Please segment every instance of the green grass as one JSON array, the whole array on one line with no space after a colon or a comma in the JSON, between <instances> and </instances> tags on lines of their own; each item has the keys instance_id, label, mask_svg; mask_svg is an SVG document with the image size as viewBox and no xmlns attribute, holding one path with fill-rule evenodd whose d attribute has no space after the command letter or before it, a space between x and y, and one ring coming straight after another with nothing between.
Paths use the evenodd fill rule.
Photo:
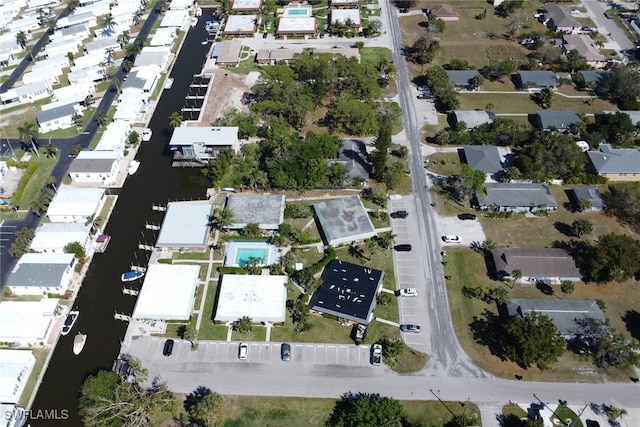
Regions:
<instances>
[{"instance_id":1,"label":"green grass","mask_svg":"<svg viewBox=\"0 0 640 427\"><path fill-rule=\"evenodd\" d=\"M502 409L502 414L505 415L510 415L510 414L514 415L519 418L522 418L527 416L527 412L520 407L519 405L512 403L505 405Z\"/></svg>"},{"instance_id":2,"label":"green grass","mask_svg":"<svg viewBox=\"0 0 640 427\"><path fill-rule=\"evenodd\" d=\"M255 60L255 56L251 56L246 59L239 62L238 66L234 67L228 67L227 69L232 72L240 74L247 74L254 71L261 72L261 67Z\"/></svg>"},{"instance_id":3,"label":"green grass","mask_svg":"<svg viewBox=\"0 0 640 427\"><path fill-rule=\"evenodd\" d=\"M583 427L583 425L581 421L576 413L566 406L559 405L556 409L551 419L553 424L556 425L562 426ZM567 423L568 420L571 420L571 422ZM557 419L559 421L553 421Z\"/></svg>"},{"instance_id":4,"label":"green grass","mask_svg":"<svg viewBox=\"0 0 640 427\"><path fill-rule=\"evenodd\" d=\"M37 379L44 367L45 362L47 358L48 354L51 349L33 349L31 350L36 360L36 361L32 371L27 381L24 389L20 399L17 405L22 407L26 407L36 385Z\"/></svg>"},{"instance_id":5,"label":"green grass","mask_svg":"<svg viewBox=\"0 0 640 427\"><path fill-rule=\"evenodd\" d=\"M383 59L390 63L392 58L391 50L387 48L377 47L364 47L360 49L361 64L369 64L376 68Z\"/></svg>"},{"instance_id":6,"label":"green grass","mask_svg":"<svg viewBox=\"0 0 640 427\"><path fill-rule=\"evenodd\" d=\"M208 250L204 252L185 252L181 253L177 252L173 253L172 258L174 260L202 260L209 261L209 255Z\"/></svg>"},{"instance_id":7,"label":"green grass","mask_svg":"<svg viewBox=\"0 0 640 427\"><path fill-rule=\"evenodd\" d=\"M210 282L208 288L203 312L201 313L202 317L201 326L198 335L198 340L226 340L228 328L224 325L215 325L212 319L213 317L213 309L218 287L217 283Z\"/></svg>"},{"instance_id":8,"label":"green grass","mask_svg":"<svg viewBox=\"0 0 640 427\"><path fill-rule=\"evenodd\" d=\"M47 158L42 153L38 159L32 154L32 161L37 161L39 166L30 178L26 176L22 179L29 179L19 200L12 200L12 206L20 206L20 209L28 209L38 195L45 184L47 179L50 175L57 161L57 157Z\"/></svg>"},{"instance_id":9,"label":"green grass","mask_svg":"<svg viewBox=\"0 0 640 427\"><path fill-rule=\"evenodd\" d=\"M112 207L117 199L117 197L115 196L107 196L104 204L98 216L98 218L102 218L105 222L107 218Z\"/></svg>"},{"instance_id":10,"label":"green grass","mask_svg":"<svg viewBox=\"0 0 640 427\"><path fill-rule=\"evenodd\" d=\"M234 330L232 333L231 341L257 341L262 342L266 341L266 328L261 326L254 325L250 333L246 334L240 333Z\"/></svg>"},{"instance_id":11,"label":"green grass","mask_svg":"<svg viewBox=\"0 0 640 427\"><path fill-rule=\"evenodd\" d=\"M353 264L365 266L369 268L373 268L384 271L385 275L384 274L383 284L386 289L396 290L393 263L393 259L391 255L391 248L385 251L380 251L371 255L365 250L365 256L371 260L361 260L353 256L348 253L348 247L344 246L336 248L336 258Z\"/></svg>"},{"instance_id":12,"label":"green grass","mask_svg":"<svg viewBox=\"0 0 640 427\"><path fill-rule=\"evenodd\" d=\"M458 153L434 153L428 157L429 163L429 171L433 173L446 176L460 174L461 170L461 162Z\"/></svg>"}]
</instances>

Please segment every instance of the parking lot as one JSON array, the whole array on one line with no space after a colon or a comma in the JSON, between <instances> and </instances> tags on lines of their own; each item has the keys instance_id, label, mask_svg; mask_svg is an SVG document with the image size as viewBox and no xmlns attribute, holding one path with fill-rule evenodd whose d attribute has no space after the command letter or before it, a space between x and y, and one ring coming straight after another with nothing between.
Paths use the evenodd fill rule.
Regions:
<instances>
[{"instance_id":1,"label":"parking lot","mask_svg":"<svg viewBox=\"0 0 640 427\"><path fill-rule=\"evenodd\" d=\"M191 345L189 341L176 339L171 356L162 356L165 338L153 337L143 337L131 341L125 344L122 351L140 359L145 366L145 361L151 362L155 365L175 365L176 361L197 363L202 362L213 362L222 363L229 362L261 364L288 363L299 365L332 365L355 366L370 366L370 347L366 345L359 346L344 344L319 344L291 343L291 362L282 362L280 356L280 349L281 343L247 342L249 348L247 359L242 361L238 359L239 342L207 341L199 341L197 350L191 350Z\"/></svg>"}]
</instances>

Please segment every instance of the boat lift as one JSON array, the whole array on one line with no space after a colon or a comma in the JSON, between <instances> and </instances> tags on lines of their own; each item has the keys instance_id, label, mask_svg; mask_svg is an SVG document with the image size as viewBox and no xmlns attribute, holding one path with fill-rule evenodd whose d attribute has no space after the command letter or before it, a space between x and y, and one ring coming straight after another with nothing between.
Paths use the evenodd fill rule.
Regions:
<instances>
[{"instance_id":1,"label":"boat lift","mask_svg":"<svg viewBox=\"0 0 640 427\"><path fill-rule=\"evenodd\" d=\"M131 321L131 316L115 312L114 315L114 319L128 322Z\"/></svg>"},{"instance_id":2,"label":"boat lift","mask_svg":"<svg viewBox=\"0 0 640 427\"><path fill-rule=\"evenodd\" d=\"M148 230L152 230L156 231L160 230L160 226L152 224L146 223L145 224L145 228Z\"/></svg>"},{"instance_id":3,"label":"boat lift","mask_svg":"<svg viewBox=\"0 0 640 427\"><path fill-rule=\"evenodd\" d=\"M124 287L122 291L124 295L138 296L139 292L140 291L132 289Z\"/></svg>"}]
</instances>

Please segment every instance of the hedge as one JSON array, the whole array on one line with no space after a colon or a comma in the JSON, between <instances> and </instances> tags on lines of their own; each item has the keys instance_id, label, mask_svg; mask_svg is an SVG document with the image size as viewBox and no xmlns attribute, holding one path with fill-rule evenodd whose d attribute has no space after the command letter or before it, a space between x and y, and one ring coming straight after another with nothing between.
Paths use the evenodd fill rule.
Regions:
<instances>
[{"instance_id":1,"label":"hedge","mask_svg":"<svg viewBox=\"0 0 640 427\"><path fill-rule=\"evenodd\" d=\"M217 268L217 270L220 275L229 274L249 274L248 270L242 267L221 266Z\"/></svg>"},{"instance_id":2,"label":"hedge","mask_svg":"<svg viewBox=\"0 0 640 427\"><path fill-rule=\"evenodd\" d=\"M32 176L39 167L39 163L36 161L32 162L29 162L25 172L22 178L19 183L17 188L12 197L12 205L17 206L19 201L23 194L26 186L30 180Z\"/></svg>"}]
</instances>

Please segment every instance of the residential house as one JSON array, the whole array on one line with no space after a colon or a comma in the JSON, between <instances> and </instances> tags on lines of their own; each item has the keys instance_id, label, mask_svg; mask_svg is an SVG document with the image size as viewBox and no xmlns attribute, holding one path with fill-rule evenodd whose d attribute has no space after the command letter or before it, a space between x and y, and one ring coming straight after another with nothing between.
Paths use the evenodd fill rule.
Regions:
<instances>
[{"instance_id":1,"label":"residential house","mask_svg":"<svg viewBox=\"0 0 640 427\"><path fill-rule=\"evenodd\" d=\"M74 38L76 39L70 38L68 39L62 38L55 40L43 47L44 53L48 56L52 56L60 54L66 55L69 53L75 54L79 52L82 44L82 39L78 37Z\"/></svg>"},{"instance_id":2,"label":"residential house","mask_svg":"<svg viewBox=\"0 0 640 427\"><path fill-rule=\"evenodd\" d=\"M516 75L516 85L521 89L540 89L545 88L556 89L559 85L558 79L554 72L546 70L520 70Z\"/></svg>"},{"instance_id":3,"label":"residential house","mask_svg":"<svg viewBox=\"0 0 640 427\"><path fill-rule=\"evenodd\" d=\"M155 33L152 37L149 43L149 46L152 47L164 46L169 48L173 47L175 36L176 38L175 32L175 28L158 28Z\"/></svg>"},{"instance_id":4,"label":"residential house","mask_svg":"<svg viewBox=\"0 0 640 427\"><path fill-rule=\"evenodd\" d=\"M577 72L576 85L581 89L594 88L603 81L610 75L610 71L606 70L581 70Z\"/></svg>"},{"instance_id":5,"label":"residential house","mask_svg":"<svg viewBox=\"0 0 640 427\"><path fill-rule=\"evenodd\" d=\"M82 71L86 69L105 68L107 64L106 52L103 50L101 51L92 51L92 53L84 55L75 59L74 58L74 63L70 68L70 72L75 72ZM87 81L85 84L93 82Z\"/></svg>"},{"instance_id":6,"label":"residential house","mask_svg":"<svg viewBox=\"0 0 640 427\"><path fill-rule=\"evenodd\" d=\"M338 153L338 158L327 160L327 164L330 166L337 163L342 164L347 171L346 180L350 182L354 180L362 180L362 182L368 181L372 168L366 148L365 142L363 140L355 139L343 139L343 144Z\"/></svg>"},{"instance_id":7,"label":"residential house","mask_svg":"<svg viewBox=\"0 0 640 427\"><path fill-rule=\"evenodd\" d=\"M223 35L243 36L248 35L252 35L256 32L256 28L258 20L257 15L230 15L228 18L223 30Z\"/></svg>"},{"instance_id":8,"label":"residential house","mask_svg":"<svg viewBox=\"0 0 640 427\"><path fill-rule=\"evenodd\" d=\"M118 99L118 104L113 119L114 122L120 122L131 123L143 121L149 106L148 101L151 93L146 92L142 92L139 88L129 87L127 92L123 92ZM134 91L135 89L139 91Z\"/></svg>"},{"instance_id":9,"label":"residential house","mask_svg":"<svg viewBox=\"0 0 640 427\"><path fill-rule=\"evenodd\" d=\"M230 194L227 198L225 208L233 213L233 223L227 227L232 230L239 230L245 227L249 224L257 224L261 230L277 230L284 220L285 200L285 196L276 194Z\"/></svg>"},{"instance_id":10,"label":"residential house","mask_svg":"<svg viewBox=\"0 0 640 427\"><path fill-rule=\"evenodd\" d=\"M65 253L64 248L70 243L77 242L87 251L92 237L91 232L91 224L69 223L45 223L36 229L35 235L29 247L34 251L41 253Z\"/></svg>"},{"instance_id":11,"label":"residential house","mask_svg":"<svg viewBox=\"0 0 640 427\"><path fill-rule=\"evenodd\" d=\"M496 117L495 113L490 111L474 110L455 110L451 116L452 126L458 126L464 122L466 130L470 130L483 124L492 124Z\"/></svg>"},{"instance_id":12,"label":"residential house","mask_svg":"<svg viewBox=\"0 0 640 427\"><path fill-rule=\"evenodd\" d=\"M570 111L539 110L534 116L533 121L534 125L541 130L548 131L554 129L561 132L568 132L571 128L571 126L580 121L580 117L576 112Z\"/></svg>"},{"instance_id":13,"label":"residential house","mask_svg":"<svg viewBox=\"0 0 640 427\"><path fill-rule=\"evenodd\" d=\"M605 317L596 300L557 299L514 299L507 302L506 307L507 314L511 318L516 317L523 318L528 313L534 312L549 317L566 341L572 339L576 334L578 327L577 320L584 318L591 318L604 321Z\"/></svg>"},{"instance_id":14,"label":"residential house","mask_svg":"<svg viewBox=\"0 0 640 427\"><path fill-rule=\"evenodd\" d=\"M40 82L46 82L48 85L53 86L59 83L58 76L62 75L62 68L57 68L52 66L50 69L42 68L35 69L22 75L22 80L25 85L32 84Z\"/></svg>"},{"instance_id":15,"label":"residential house","mask_svg":"<svg viewBox=\"0 0 640 427\"><path fill-rule=\"evenodd\" d=\"M90 67L81 69L81 70L69 72L67 76L70 85L83 84L93 82L99 82L106 79L107 77L103 68L97 65Z\"/></svg>"},{"instance_id":16,"label":"residential house","mask_svg":"<svg viewBox=\"0 0 640 427\"><path fill-rule=\"evenodd\" d=\"M169 145L170 149L174 151L174 160L183 160L193 162L200 162L204 164L210 159L217 157L223 150L230 149L235 153L239 152L240 146L238 138L238 127L178 127L174 129Z\"/></svg>"},{"instance_id":17,"label":"residential house","mask_svg":"<svg viewBox=\"0 0 640 427\"><path fill-rule=\"evenodd\" d=\"M90 26L86 23L81 23L67 27L58 29L50 36L50 40L70 39L75 40L79 39L82 40L87 38L91 36Z\"/></svg>"},{"instance_id":18,"label":"residential house","mask_svg":"<svg viewBox=\"0 0 640 427\"><path fill-rule=\"evenodd\" d=\"M558 205L554 197L548 184L540 183L486 183L484 186L484 192L476 192L476 199L479 208L485 210L497 208L501 211L526 212L540 210L555 210Z\"/></svg>"},{"instance_id":19,"label":"residential house","mask_svg":"<svg viewBox=\"0 0 640 427\"><path fill-rule=\"evenodd\" d=\"M232 11L236 13L255 12L259 11L262 6L262 0L234 0L232 6Z\"/></svg>"},{"instance_id":20,"label":"residential house","mask_svg":"<svg viewBox=\"0 0 640 427\"><path fill-rule=\"evenodd\" d=\"M59 5L62 2L59 0L27 0L27 5L29 9L35 9L47 6L52 7Z\"/></svg>"},{"instance_id":21,"label":"residential house","mask_svg":"<svg viewBox=\"0 0 640 427\"><path fill-rule=\"evenodd\" d=\"M241 51L242 51L242 44L240 40L231 40L227 41L221 42L216 43L216 46L221 46L215 63L219 66L236 66L239 64Z\"/></svg>"},{"instance_id":22,"label":"residential house","mask_svg":"<svg viewBox=\"0 0 640 427\"><path fill-rule=\"evenodd\" d=\"M481 74L476 70L446 70L450 81L454 86L469 89L475 89L477 88L473 80Z\"/></svg>"},{"instance_id":23,"label":"residential house","mask_svg":"<svg viewBox=\"0 0 640 427\"><path fill-rule=\"evenodd\" d=\"M601 68L605 66L608 60L593 46L593 39L587 35L572 35L568 34L564 36L564 43L562 47L562 51L565 55L572 50L576 50L580 55L584 57L589 65L595 68Z\"/></svg>"},{"instance_id":24,"label":"residential house","mask_svg":"<svg viewBox=\"0 0 640 427\"><path fill-rule=\"evenodd\" d=\"M76 263L75 255L70 253L25 253L18 261L12 272L9 275L5 284L14 295L27 295L46 296L51 293L58 294L64 294L70 284Z\"/></svg>"},{"instance_id":25,"label":"residential house","mask_svg":"<svg viewBox=\"0 0 640 427\"><path fill-rule=\"evenodd\" d=\"M518 270L521 276L518 280L522 282L537 282L542 281L556 283L566 280L571 281L580 281L582 277L574 259L567 250L558 248L498 248L491 251L495 277L500 280L507 279L515 279L514 272Z\"/></svg>"},{"instance_id":26,"label":"residential house","mask_svg":"<svg viewBox=\"0 0 640 427\"><path fill-rule=\"evenodd\" d=\"M428 7L428 14L433 15L440 19L444 21L459 21L459 15L455 12L450 4L436 4Z\"/></svg>"},{"instance_id":27,"label":"residential house","mask_svg":"<svg viewBox=\"0 0 640 427\"><path fill-rule=\"evenodd\" d=\"M87 24L90 28L98 26L96 16L91 12L85 12L78 14L73 14L59 18L56 22L56 28L59 29L70 27L81 24Z\"/></svg>"},{"instance_id":28,"label":"residential house","mask_svg":"<svg viewBox=\"0 0 640 427\"><path fill-rule=\"evenodd\" d=\"M114 183L117 177L120 162L122 159L122 151L81 151L72 162L68 171L73 183L78 183L108 185Z\"/></svg>"},{"instance_id":29,"label":"residential house","mask_svg":"<svg viewBox=\"0 0 640 427\"><path fill-rule=\"evenodd\" d=\"M110 6L109 1L95 1L90 4L86 4L76 8L74 11L74 14L81 14L89 12L90 13L97 17L110 14Z\"/></svg>"},{"instance_id":30,"label":"residential house","mask_svg":"<svg viewBox=\"0 0 640 427\"><path fill-rule=\"evenodd\" d=\"M3 104L12 103L19 103L24 104L49 97L52 92L51 87L45 80L21 86L14 87L1 94L0 95L0 99Z\"/></svg>"},{"instance_id":31,"label":"residential house","mask_svg":"<svg viewBox=\"0 0 640 427\"><path fill-rule=\"evenodd\" d=\"M165 72L168 68L171 57L171 51L169 47L145 47L136 57L134 64L134 67L149 66L160 66L160 72Z\"/></svg>"},{"instance_id":32,"label":"residential house","mask_svg":"<svg viewBox=\"0 0 640 427\"><path fill-rule=\"evenodd\" d=\"M101 54L103 59L106 58L106 53L107 49L112 49L114 53L120 51L121 47L118 41L118 35L104 38L99 38L91 41L84 44L84 49L86 53L90 55L94 53Z\"/></svg>"},{"instance_id":33,"label":"residential house","mask_svg":"<svg viewBox=\"0 0 640 427\"><path fill-rule=\"evenodd\" d=\"M634 110L622 110L618 112L628 115L631 121L634 126L639 126L640 124L640 111ZM605 111L603 113L610 114L614 114L617 112L613 111Z\"/></svg>"},{"instance_id":34,"label":"residential house","mask_svg":"<svg viewBox=\"0 0 640 427\"><path fill-rule=\"evenodd\" d=\"M361 18L359 9L331 9L330 25L333 26L338 23L345 25L348 23L350 23L353 29L360 32L361 26Z\"/></svg>"},{"instance_id":35,"label":"residential house","mask_svg":"<svg viewBox=\"0 0 640 427\"><path fill-rule=\"evenodd\" d=\"M37 16L29 16L15 19L7 24L6 28L10 34L16 34L21 31L27 34L29 34L36 30L40 28L40 24Z\"/></svg>"},{"instance_id":36,"label":"residential house","mask_svg":"<svg viewBox=\"0 0 640 427\"><path fill-rule=\"evenodd\" d=\"M546 3L544 7L546 11L543 16L543 23L556 32L564 32L570 34L577 33L582 27L581 23L571 16L571 14L568 8L554 4Z\"/></svg>"},{"instance_id":37,"label":"residential house","mask_svg":"<svg viewBox=\"0 0 640 427\"><path fill-rule=\"evenodd\" d=\"M597 187L577 187L567 191L570 201L574 209L578 211L583 211L582 200L587 202L592 206L585 210L592 211L601 211L604 209L605 205L604 201Z\"/></svg>"},{"instance_id":38,"label":"residential house","mask_svg":"<svg viewBox=\"0 0 640 427\"><path fill-rule=\"evenodd\" d=\"M598 175L606 177L611 181L640 181L640 151L636 149L615 149L609 144L600 144L597 151L588 151L587 154L594 170Z\"/></svg>"},{"instance_id":39,"label":"residential house","mask_svg":"<svg viewBox=\"0 0 640 427\"><path fill-rule=\"evenodd\" d=\"M312 15L312 11L311 6L297 6L293 7L285 7L278 22L276 34L286 36L290 35L307 37L316 34L317 30L317 24L316 19ZM302 9L306 12L301 13Z\"/></svg>"},{"instance_id":40,"label":"residential house","mask_svg":"<svg viewBox=\"0 0 640 427\"><path fill-rule=\"evenodd\" d=\"M0 402L13 404L18 403L29 379L36 362L36 359L31 350L4 349L0 349ZM18 423L14 424L16 415L20 417L19 412L3 412L3 426L10 427L16 427L24 425Z\"/></svg>"},{"instance_id":41,"label":"residential house","mask_svg":"<svg viewBox=\"0 0 640 427\"><path fill-rule=\"evenodd\" d=\"M139 66L132 68L126 80L122 86L122 92L125 93L131 92L144 93L150 95L154 88L160 73L160 67L157 65L146 65L142 66Z\"/></svg>"},{"instance_id":42,"label":"residential house","mask_svg":"<svg viewBox=\"0 0 640 427\"><path fill-rule=\"evenodd\" d=\"M189 11L187 10L170 10L165 12L161 22L160 23L160 28L184 28L190 20Z\"/></svg>"},{"instance_id":43,"label":"residential house","mask_svg":"<svg viewBox=\"0 0 640 427\"><path fill-rule=\"evenodd\" d=\"M172 10L188 10L192 9L194 5L194 1L192 0L175 0L170 2L169 5L169 9ZM235 3L234 1L234 5L235 7Z\"/></svg>"},{"instance_id":44,"label":"residential house","mask_svg":"<svg viewBox=\"0 0 640 427\"><path fill-rule=\"evenodd\" d=\"M38 301L4 301L0 302L0 322L3 326L0 330L0 342L8 342L16 346L35 346L43 343L49 346L48 340L51 333L53 324L55 320L55 315L58 305L58 299L50 298L43 298Z\"/></svg>"},{"instance_id":45,"label":"residential house","mask_svg":"<svg viewBox=\"0 0 640 427\"><path fill-rule=\"evenodd\" d=\"M47 211L47 215L51 222L63 222L68 223L72 222L81 223L85 223L96 217L100 212L106 200L106 194L104 189L100 188L82 188L65 185L61 185L56 194L51 202Z\"/></svg>"},{"instance_id":46,"label":"residential house","mask_svg":"<svg viewBox=\"0 0 640 427\"><path fill-rule=\"evenodd\" d=\"M40 133L47 133L54 130L68 128L74 126L74 116L80 112L77 104L73 103L60 106L56 108L41 111L35 114L39 127Z\"/></svg>"},{"instance_id":47,"label":"residential house","mask_svg":"<svg viewBox=\"0 0 640 427\"><path fill-rule=\"evenodd\" d=\"M482 171L489 176L495 178L504 171L503 160L500 154L498 147L494 146L478 145L474 145L470 146L464 146L462 152L464 156L464 162L474 170L478 170Z\"/></svg>"},{"instance_id":48,"label":"residential house","mask_svg":"<svg viewBox=\"0 0 640 427\"><path fill-rule=\"evenodd\" d=\"M116 151L122 154L124 151L128 143L128 139L131 129L130 123L123 121L115 121L109 124L108 124L99 141L94 150L97 151Z\"/></svg>"}]
</instances>

